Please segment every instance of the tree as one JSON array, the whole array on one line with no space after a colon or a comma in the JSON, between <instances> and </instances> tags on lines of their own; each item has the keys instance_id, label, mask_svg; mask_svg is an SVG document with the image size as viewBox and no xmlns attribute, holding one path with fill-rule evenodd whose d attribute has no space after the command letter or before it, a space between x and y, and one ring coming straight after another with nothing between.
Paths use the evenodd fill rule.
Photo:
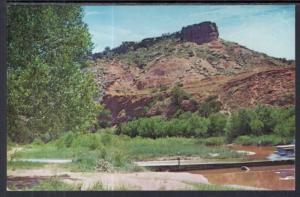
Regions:
<instances>
[{"instance_id":1,"label":"tree","mask_svg":"<svg viewBox=\"0 0 300 197\"><path fill-rule=\"evenodd\" d=\"M296 127L295 124L295 115L294 115L289 118L285 120L284 120L275 126L274 132L278 135L282 137L289 137L291 138L295 136Z\"/></svg>"},{"instance_id":2,"label":"tree","mask_svg":"<svg viewBox=\"0 0 300 197\"><path fill-rule=\"evenodd\" d=\"M96 93L96 88L93 77L90 73L83 72L79 69L87 65L87 58L91 53L92 47L91 37L88 31L87 26L82 20L83 16L83 9L78 6L30 6L10 6L7 13L8 23L8 133L10 138L17 142L27 142L37 138L41 138L48 141L65 131L82 131L89 127L95 120L95 112L97 107L93 99Z\"/></svg>"},{"instance_id":3,"label":"tree","mask_svg":"<svg viewBox=\"0 0 300 197\"><path fill-rule=\"evenodd\" d=\"M176 106L179 106L180 104L183 100L191 98L191 95L183 90L183 88L182 90L178 84L174 86L171 90L171 103Z\"/></svg>"},{"instance_id":4,"label":"tree","mask_svg":"<svg viewBox=\"0 0 300 197\"><path fill-rule=\"evenodd\" d=\"M250 122L255 119L258 119L256 118L256 114L253 110L249 109L241 109L233 113L227 122L225 129L226 135L229 141L230 141L237 137L242 135L246 135L251 134L251 129Z\"/></svg>"},{"instance_id":5,"label":"tree","mask_svg":"<svg viewBox=\"0 0 300 197\"><path fill-rule=\"evenodd\" d=\"M209 123L208 131L209 135L213 136L217 136L224 135L225 131L224 130L226 125L227 119L226 115L221 113L215 113L210 115L209 114L210 125Z\"/></svg>"},{"instance_id":6,"label":"tree","mask_svg":"<svg viewBox=\"0 0 300 197\"><path fill-rule=\"evenodd\" d=\"M199 108L199 112L201 116L208 117L210 114L219 112L221 110L222 104L219 100L218 102L218 97L216 96L211 96L206 99L205 100L205 101L201 103Z\"/></svg>"},{"instance_id":7,"label":"tree","mask_svg":"<svg viewBox=\"0 0 300 197\"><path fill-rule=\"evenodd\" d=\"M251 120L249 124L251 129L251 132L256 135L263 135L264 123L258 119L254 119L252 120Z\"/></svg>"}]
</instances>

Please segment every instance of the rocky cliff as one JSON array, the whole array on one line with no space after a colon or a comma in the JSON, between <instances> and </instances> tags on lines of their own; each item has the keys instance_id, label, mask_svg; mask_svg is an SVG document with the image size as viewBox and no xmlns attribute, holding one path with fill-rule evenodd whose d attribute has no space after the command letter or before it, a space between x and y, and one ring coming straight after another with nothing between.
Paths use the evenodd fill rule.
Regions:
<instances>
[{"instance_id":1,"label":"rocky cliff","mask_svg":"<svg viewBox=\"0 0 300 197\"><path fill-rule=\"evenodd\" d=\"M215 23L209 22L203 22L201 23L192 25L182 28L180 35L180 37L183 41L194 42L198 44L201 44L213 41L213 40L217 40L219 35L218 29Z\"/></svg>"},{"instance_id":2,"label":"rocky cliff","mask_svg":"<svg viewBox=\"0 0 300 197\"><path fill-rule=\"evenodd\" d=\"M280 106L292 105L294 101L295 81L295 61L276 58L251 50L236 43L226 41L220 38L216 24L211 22L204 22L197 24L183 27L181 31L159 37L145 39L140 42L125 42L117 48L100 53L94 55L96 64L90 69L97 74L96 80L103 89L101 101L111 110L113 121L118 122L129 120L135 117L161 115L170 116L178 110L189 111L196 111L209 97L214 97L221 105L222 111L230 111L240 107L252 107L259 103ZM178 85L189 97L184 99L176 107L172 102L172 89Z\"/></svg>"}]
</instances>

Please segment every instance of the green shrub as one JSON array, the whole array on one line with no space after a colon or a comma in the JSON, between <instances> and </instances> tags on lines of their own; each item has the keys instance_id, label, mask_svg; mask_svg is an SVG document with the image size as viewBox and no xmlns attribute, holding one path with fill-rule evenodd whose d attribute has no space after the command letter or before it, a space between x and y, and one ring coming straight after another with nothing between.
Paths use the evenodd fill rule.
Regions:
<instances>
[{"instance_id":1,"label":"green shrub","mask_svg":"<svg viewBox=\"0 0 300 197\"><path fill-rule=\"evenodd\" d=\"M284 120L276 125L274 131L276 134L282 137L294 137L296 128L295 127L295 115L294 115L289 118L285 120Z\"/></svg>"},{"instance_id":2,"label":"green shrub","mask_svg":"<svg viewBox=\"0 0 300 197\"><path fill-rule=\"evenodd\" d=\"M207 145L219 145L217 146L221 145L224 145L226 142L225 137L208 137L210 138L206 138L204 141L204 144Z\"/></svg>"},{"instance_id":3,"label":"green shrub","mask_svg":"<svg viewBox=\"0 0 300 197\"><path fill-rule=\"evenodd\" d=\"M45 143L39 138L35 139L34 139L32 143L32 145L41 145Z\"/></svg>"},{"instance_id":4,"label":"green shrub","mask_svg":"<svg viewBox=\"0 0 300 197\"><path fill-rule=\"evenodd\" d=\"M208 135L211 136L218 136L226 134L224 130L227 122L227 116L225 114L219 113L216 113L209 115L210 125L209 123L208 131Z\"/></svg>"},{"instance_id":5,"label":"green shrub","mask_svg":"<svg viewBox=\"0 0 300 197\"><path fill-rule=\"evenodd\" d=\"M81 150L75 152L74 159L73 161L76 166L76 168L80 170L85 171L97 170L97 169L99 166L99 161L105 158L102 157L107 155L105 154L103 154L103 150L106 150L104 149L100 149L102 150L91 151L87 153L87 151Z\"/></svg>"},{"instance_id":6,"label":"green shrub","mask_svg":"<svg viewBox=\"0 0 300 197\"><path fill-rule=\"evenodd\" d=\"M273 135L263 135L261 136L241 136L237 137L235 141L233 141L237 144L244 145L253 145L264 146L271 145L286 144L292 141L287 138L283 138L279 136Z\"/></svg>"},{"instance_id":7,"label":"green shrub","mask_svg":"<svg viewBox=\"0 0 300 197\"><path fill-rule=\"evenodd\" d=\"M240 136L235 139L234 143L242 145L252 145L253 143L252 137L245 135L241 136Z\"/></svg>"},{"instance_id":8,"label":"green shrub","mask_svg":"<svg viewBox=\"0 0 300 197\"><path fill-rule=\"evenodd\" d=\"M64 142L65 147L70 147L71 146L73 141L75 137L75 134L71 132L67 132L69 133L66 133L64 137L63 136Z\"/></svg>"},{"instance_id":9,"label":"green shrub","mask_svg":"<svg viewBox=\"0 0 300 197\"><path fill-rule=\"evenodd\" d=\"M285 142L281 137L274 135L264 135L256 137L255 138L255 142L257 142L253 145L263 145L261 146L268 145L277 145L282 143L286 143Z\"/></svg>"},{"instance_id":10,"label":"green shrub","mask_svg":"<svg viewBox=\"0 0 300 197\"><path fill-rule=\"evenodd\" d=\"M79 134L81 135L77 135L75 139L72 141L72 145L71 146L75 148L79 147L88 148L89 150L93 150L97 149L102 148L103 145L102 144L99 135L91 134Z\"/></svg>"},{"instance_id":11,"label":"green shrub","mask_svg":"<svg viewBox=\"0 0 300 197\"><path fill-rule=\"evenodd\" d=\"M112 135L108 133L103 133L101 136L100 140L103 145L110 145L112 142Z\"/></svg>"},{"instance_id":12,"label":"green shrub","mask_svg":"<svg viewBox=\"0 0 300 197\"><path fill-rule=\"evenodd\" d=\"M206 99L205 100L205 101L201 103L198 110L201 116L208 117L210 114L219 112L221 110L222 104L218 99L218 97L216 96L211 96Z\"/></svg>"},{"instance_id":13,"label":"green shrub","mask_svg":"<svg viewBox=\"0 0 300 197\"><path fill-rule=\"evenodd\" d=\"M261 124L259 121L255 121L253 120L257 120L257 116L254 110L250 109L241 109L232 114L227 123L225 128L226 134L228 141L231 141L237 137L243 135L247 135L252 134L251 125L251 120L252 122L253 129L259 129L261 132Z\"/></svg>"},{"instance_id":14,"label":"green shrub","mask_svg":"<svg viewBox=\"0 0 300 197\"><path fill-rule=\"evenodd\" d=\"M191 95L183 90L179 85L174 86L171 90L171 103L176 106L179 106L180 104L183 100L191 98Z\"/></svg>"},{"instance_id":15,"label":"green shrub","mask_svg":"<svg viewBox=\"0 0 300 197\"><path fill-rule=\"evenodd\" d=\"M263 133L264 126L263 122L257 119L252 119L254 120L251 120L249 124L251 130L251 134L252 133L256 135L262 135Z\"/></svg>"},{"instance_id":16,"label":"green shrub","mask_svg":"<svg viewBox=\"0 0 300 197\"><path fill-rule=\"evenodd\" d=\"M186 137L191 136L198 137L202 137L206 136L208 130L209 122L210 124L209 119L202 117L199 116L195 114L194 113L191 117L186 120L187 122L187 127L185 132L187 133Z\"/></svg>"},{"instance_id":17,"label":"green shrub","mask_svg":"<svg viewBox=\"0 0 300 197\"><path fill-rule=\"evenodd\" d=\"M183 113L178 118L174 118L170 120L165 120L160 117L142 118L124 123L119 126L117 134L124 134L133 137L139 136L153 138L163 137L170 136L168 137L174 136L197 137L201 137L206 136L209 124L209 119L204 118L199 116L195 113Z\"/></svg>"}]
</instances>

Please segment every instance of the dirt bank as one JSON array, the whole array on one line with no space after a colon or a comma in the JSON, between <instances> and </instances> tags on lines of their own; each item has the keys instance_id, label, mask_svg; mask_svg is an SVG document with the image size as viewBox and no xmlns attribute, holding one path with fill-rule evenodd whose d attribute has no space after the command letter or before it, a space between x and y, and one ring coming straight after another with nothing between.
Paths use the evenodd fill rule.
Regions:
<instances>
[{"instance_id":1,"label":"dirt bank","mask_svg":"<svg viewBox=\"0 0 300 197\"><path fill-rule=\"evenodd\" d=\"M199 183L208 184L207 179L201 175L197 174L193 174L182 172L183 173L165 172L147 172L125 173L115 173L93 172L68 172L63 170L55 169L49 169L38 169L22 170L8 171L8 181L18 178L21 179L23 176L24 185L26 182L26 178L31 180L34 179L38 180L46 177L50 177L55 176L59 177L62 181L73 184L82 184L82 190L86 190L96 183L100 182L109 190L113 190L116 188L124 187L139 190L190 190L194 188L189 183Z\"/></svg>"}]
</instances>

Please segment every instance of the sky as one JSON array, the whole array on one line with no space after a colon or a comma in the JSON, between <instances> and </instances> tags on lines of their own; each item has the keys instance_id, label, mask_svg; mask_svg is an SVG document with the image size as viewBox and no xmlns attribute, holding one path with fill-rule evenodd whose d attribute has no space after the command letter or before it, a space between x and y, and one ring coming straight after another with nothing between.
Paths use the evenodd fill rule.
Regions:
<instances>
[{"instance_id":1,"label":"sky","mask_svg":"<svg viewBox=\"0 0 300 197\"><path fill-rule=\"evenodd\" d=\"M184 26L199 23L205 21L211 21L217 24L219 32L219 37L226 40L236 42L253 50L265 53L271 56L291 59L295 59L295 9L294 5L115 5L113 6L104 5L100 6L84 6L84 20L87 24L94 44L94 48L93 52L102 52L106 46L113 48L118 46L124 41L140 41L145 38L159 36L164 33L172 33L180 30Z\"/></svg>"}]
</instances>

